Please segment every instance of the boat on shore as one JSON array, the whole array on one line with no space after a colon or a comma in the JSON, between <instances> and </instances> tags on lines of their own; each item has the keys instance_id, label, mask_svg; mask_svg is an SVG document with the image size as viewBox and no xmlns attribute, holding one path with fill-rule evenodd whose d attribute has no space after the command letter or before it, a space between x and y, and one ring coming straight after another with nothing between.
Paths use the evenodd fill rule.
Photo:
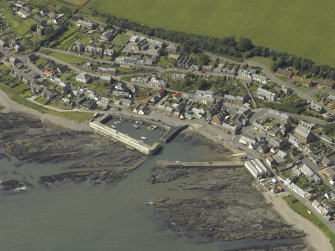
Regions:
<instances>
[{"instance_id":1,"label":"boat on shore","mask_svg":"<svg viewBox=\"0 0 335 251\"><path fill-rule=\"evenodd\" d=\"M136 124L132 124L132 126L136 129L140 129L142 127L140 125Z\"/></svg>"},{"instance_id":2,"label":"boat on shore","mask_svg":"<svg viewBox=\"0 0 335 251\"><path fill-rule=\"evenodd\" d=\"M146 128L151 131L152 131L157 129L158 127L154 125L151 125Z\"/></svg>"}]
</instances>

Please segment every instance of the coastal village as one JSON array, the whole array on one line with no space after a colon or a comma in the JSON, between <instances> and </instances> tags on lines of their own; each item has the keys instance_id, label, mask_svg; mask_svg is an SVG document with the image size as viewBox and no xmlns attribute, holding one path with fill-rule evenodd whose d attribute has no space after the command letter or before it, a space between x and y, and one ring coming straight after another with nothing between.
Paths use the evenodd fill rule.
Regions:
<instances>
[{"instance_id":1,"label":"coastal village","mask_svg":"<svg viewBox=\"0 0 335 251\"><path fill-rule=\"evenodd\" d=\"M94 130L98 128L96 123L100 114L104 120L111 113L130 116L138 119L151 120L161 116L170 121L171 128L178 129L191 124L201 126L220 143L237 149L242 153L240 160L253 177L263 186L276 195L285 190L315 209L317 213L332 224L335 216L335 123L335 81L308 76L293 68L279 69L275 72L252 62L238 62L205 52L189 52L177 44L105 24L88 16L70 15L65 11L36 6L20 1L12 1L5 7L9 12L0 14L0 88L11 94L22 98L42 108L58 111L82 111L96 113L90 122ZM11 18L22 20L30 27L21 34L7 21ZM115 135L120 138L121 133L111 128ZM144 151L150 154L156 152L157 144L154 150ZM138 139L135 144L143 146L144 137L141 144ZM129 145L134 146L134 141Z\"/></svg>"}]
</instances>

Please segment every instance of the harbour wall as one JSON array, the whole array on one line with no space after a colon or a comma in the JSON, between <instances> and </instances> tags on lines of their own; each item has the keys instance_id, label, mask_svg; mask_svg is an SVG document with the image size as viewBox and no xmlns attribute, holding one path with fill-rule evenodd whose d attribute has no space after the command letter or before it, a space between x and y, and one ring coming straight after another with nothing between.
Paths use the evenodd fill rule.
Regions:
<instances>
[{"instance_id":1,"label":"harbour wall","mask_svg":"<svg viewBox=\"0 0 335 251\"><path fill-rule=\"evenodd\" d=\"M113 138L113 139L125 144L126 145L135 149L144 154L148 155L152 155L156 153L157 153L161 146L159 143L154 143L153 145L149 145L143 142L133 138L127 135L107 126L98 121L94 121L89 123L90 127L95 131L103 135Z\"/></svg>"}]
</instances>

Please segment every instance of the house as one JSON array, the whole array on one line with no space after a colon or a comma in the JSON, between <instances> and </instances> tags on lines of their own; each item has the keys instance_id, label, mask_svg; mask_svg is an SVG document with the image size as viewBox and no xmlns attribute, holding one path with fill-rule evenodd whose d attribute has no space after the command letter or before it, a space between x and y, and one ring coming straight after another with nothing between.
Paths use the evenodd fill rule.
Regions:
<instances>
[{"instance_id":1,"label":"house","mask_svg":"<svg viewBox=\"0 0 335 251\"><path fill-rule=\"evenodd\" d=\"M110 74L115 75L117 71L116 68L108 67L109 68L103 67L98 67L97 71L101 73Z\"/></svg>"},{"instance_id":2,"label":"house","mask_svg":"<svg viewBox=\"0 0 335 251\"><path fill-rule=\"evenodd\" d=\"M193 113L195 117L200 118L204 117L205 113L205 110L203 109L196 108L192 108L192 113Z\"/></svg>"},{"instance_id":3,"label":"house","mask_svg":"<svg viewBox=\"0 0 335 251\"><path fill-rule=\"evenodd\" d=\"M321 163L324 165L322 166L328 167L333 165L334 163L332 160L326 157L322 158Z\"/></svg>"},{"instance_id":4,"label":"house","mask_svg":"<svg viewBox=\"0 0 335 251\"><path fill-rule=\"evenodd\" d=\"M261 83L266 84L270 82L270 79L268 77L257 74L252 74L252 80L254 80Z\"/></svg>"},{"instance_id":5,"label":"house","mask_svg":"<svg viewBox=\"0 0 335 251\"><path fill-rule=\"evenodd\" d=\"M5 48L9 46L9 45L8 41L4 41L3 39L0 39L0 46L1 48Z\"/></svg>"},{"instance_id":6,"label":"house","mask_svg":"<svg viewBox=\"0 0 335 251\"><path fill-rule=\"evenodd\" d=\"M24 48L25 47L21 44L17 43L15 43L13 47L14 50L18 52L21 52Z\"/></svg>"},{"instance_id":7,"label":"house","mask_svg":"<svg viewBox=\"0 0 335 251\"><path fill-rule=\"evenodd\" d=\"M141 115L145 115L149 114L150 110L150 108L146 105L145 105L139 110L138 114Z\"/></svg>"},{"instance_id":8,"label":"house","mask_svg":"<svg viewBox=\"0 0 335 251\"><path fill-rule=\"evenodd\" d=\"M76 43L72 45L71 50L78 53L81 53L85 51L85 47L84 45L79 43Z\"/></svg>"},{"instance_id":9,"label":"house","mask_svg":"<svg viewBox=\"0 0 335 251\"><path fill-rule=\"evenodd\" d=\"M288 178L284 181L284 185L290 188L291 189L300 196L309 200L312 200L313 199L313 195L310 193L304 190L295 184L289 179Z\"/></svg>"},{"instance_id":10,"label":"house","mask_svg":"<svg viewBox=\"0 0 335 251\"><path fill-rule=\"evenodd\" d=\"M62 98L61 100L64 104L69 105L71 102L71 100L66 98Z\"/></svg>"},{"instance_id":11,"label":"house","mask_svg":"<svg viewBox=\"0 0 335 251\"><path fill-rule=\"evenodd\" d=\"M45 27L44 26L39 24L38 26L37 24L36 30L39 35L44 35L45 31Z\"/></svg>"},{"instance_id":12,"label":"house","mask_svg":"<svg viewBox=\"0 0 335 251\"><path fill-rule=\"evenodd\" d=\"M104 41L109 42L111 41L115 34L115 30L113 29L109 30L108 30L104 32L103 33L100 37L100 39Z\"/></svg>"},{"instance_id":13,"label":"house","mask_svg":"<svg viewBox=\"0 0 335 251\"><path fill-rule=\"evenodd\" d=\"M318 88L326 88L335 89L335 81L331 79L323 79L319 80L317 84Z\"/></svg>"},{"instance_id":14,"label":"house","mask_svg":"<svg viewBox=\"0 0 335 251\"><path fill-rule=\"evenodd\" d=\"M58 67L57 66L57 71L60 75L61 74L65 72L68 71L68 67L66 65L62 65Z\"/></svg>"},{"instance_id":15,"label":"house","mask_svg":"<svg viewBox=\"0 0 335 251\"><path fill-rule=\"evenodd\" d=\"M161 87L165 88L167 85L168 84L164 81L165 80L158 77L153 77L150 79L151 80L147 82L147 85L151 87Z\"/></svg>"},{"instance_id":16,"label":"house","mask_svg":"<svg viewBox=\"0 0 335 251\"><path fill-rule=\"evenodd\" d=\"M134 57L120 57L115 59L115 63L120 64L132 65L136 65L138 63L138 59Z\"/></svg>"},{"instance_id":17,"label":"house","mask_svg":"<svg viewBox=\"0 0 335 251\"><path fill-rule=\"evenodd\" d=\"M12 66L18 66L19 62L20 63L22 62L16 58L17 57L11 56L9 59L9 64Z\"/></svg>"},{"instance_id":18,"label":"house","mask_svg":"<svg viewBox=\"0 0 335 251\"><path fill-rule=\"evenodd\" d=\"M47 16L50 12L48 8L43 8L45 9L41 9L39 12L39 14L43 17Z\"/></svg>"},{"instance_id":19,"label":"house","mask_svg":"<svg viewBox=\"0 0 335 251\"><path fill-rule=\"evenodd\" d=\"M105 49L103 53L104 56L112 57L115 53L114 54L114 50L110 49Z\"/></svg>"},{"instance_id":20,"label":"house","mask_svg":"<svg viewBox=\"0 0 335 251\"><path fill-rule=\"evenodd\" d=\"M270 148L266 143L264 143L260 144L257 148L257 151L261 154L265 154L269 152Z\"/></svg>"},{"instance_id":21,"label":"house","mask_svg":"<svg viewBox=\"0 0 335 251\"><path fill-rule=\"evenodd\" d=\"M237 135L241 130L241 126L231 125L226 123L222 123L221 128L224 132L229 134L232 135Z\"/></svg>"},{"instance_id":22,"label":"house","mask_svg":"<svg viewBox=\"0 0 335 251\"><path fill-rule=\"evenodd\" d=\"M247 103L249 100L249 95L246 94L242 96L234 96L226 94L225 94L223 98L223 102L238 106L243 106L243 104Z\"/></svg>"},{"instance_id":23,"label":"house","mask_svg":"<svg viewBox=\"0 0 335 251\"><path fill-rule=\"evenodd\" d=\"M223 99L221 99L215 103L209 110L209 113L211 117L215 115L222 107L223 103Z\"/></svg>"},{"instance_id":24,"label":"house","mask_svg":"<svg viewBox=\"0 0 335 251\"><path fill-rule=\"evenodd\" d=\"M284 93L284 94L288 95L293 94L293 89L290 88L285 86L282 86L282 90Z\"/></svg>"},{"instance_id":25,"label":"house","mask_svg":"<svg viewBox=\"0 0 335 251\"><path fill-rule=\"evenodd\" d=\"M124 98L128 98L130 97L129 92L123 91L114 90L112 93L114 96Z\"/></svg>"},{"instance_id":26,"label":"house","mask_svg":"<svg viewBox=\"0 0 335 251\"><path fill-rule=\"evenodd\" d=\"M280 158L285 159L287 158L287 153L281 150L280 149L277 153L277 154Z\"/></svg>"},{"instance_id":27,"label":"house","mask_svg":"<svg viewBox=\"0 0 335 251\"><path fill-rule=\"evenodd\" d=\"M135 35L131 36L131 37L129 41L134 43L138 42L139 38L139 36Z\"/></svg>"},{"instance_id":28,"label":"house","mask_svg":"<svg viewBox=\"0 0 335 251\"><path fill-rule=\"evenodd\" d=\"M35 54L31 54L27 56L28 63L29 62L34 62L38 60L40 58Z\"/></svg>"},{"instance_id":29,"label":"house","mask_svg":"<svg viewBox=\"0 0 335 251\"><path fill-rule=\"evenodd\" d=\"M201 97L208 98L213 98L214 96L214 95L213 91L209 91L197 90L196 93L196 95Z\"/></svg>"},{"instance_id":30,"label":"house","mask_svg":"<svg viewBox=\"0 0 335 251\"><path fill-rule=\"evenodd\" d=\"M307 144L313 142L315 138L314 134L312 133L310 129L306 127L301 124L299 124L295 129L293 133L293 136L302 143L305 144Z\"/></svg>"},{"instance_id":31,"label":"house","mask_svg":"<svg viewBox=\"0 0 335 251\"><path fill-rule=\"evenodd\" d=\"M26 19L31 17L32 16L31 12L29 12L23 9L19 10L17 13L22 19Z\"/></svg>"},{"instance_id":32,"label":"house","mask_svg":"<svg viewBox=\"0 0 335 251\"><path fill-rule=\"evenodd\" d=\"M35 94L38 94L39 93L43 90L43 86L36 84L32 83L34 84L31 84L30 89L31 87L31 91Z\"/></svg>"},{"instance_id":33,"label":"house","mask_svg":"<svg viewBox=\"0 0 335 251\"><path fill-rule=\"evenodd\" d=\"M101 75L100 78L100 80L104 81L108 83L112 83L113 79L111 76Z\"/></svg>"},{"instance_id":34,"label":"house","mask_svg":"<svg viewBox=\"0 0 335 251\"><path fill-rule=\"evenodd\" d=\"M103 49L99 47L90 46L86 46L85 48L85 52L89 54L102 56L103 54Z\"/></svg>"},{"instance_id":35,"label":"house","mask_svg":"<svg viewBox=\"0 0 335 251\"><path fill-rule=\"evenodd\" d=\"M213 66L209 65L208 66L206 65L204 66L202 66L202 72L212 72L213 70Z\"/></svg>"},{"instance_id":36,"label":"house","mask_svg":"<svg viewBox=\"0 0 335 251\"><path fill-rule=\"evenodd\" d=\"M83 83L87 83L91 81L91 76L84 72L79 74L76 76L76 81L79 82Z\"/></svg>"},{"instance_id":37,"label":"house","mask_svg":"<svg viewBox=\"0 0 335 251\"><path fill-rule=\"evenodd\" d=\"M41 96L47 100L51 100L55 98L56 96L56 94L55 93L44 88L41 95L43 95Z\"/></svg>"},{"instance_id":38,"label":"house","mask_svg":"<svg viewBox=\"0 0 335 251\"><path fill-rule=\"evenodd\" d=\"M273 167L277 165L277 163L275 159L269 155L267 156L266 157L266 163L269 167Z\"/></svg>"},{"instance_id":39,"label":"house","mask_svg":"<svg viewBox=\"0 0 335 251\"><path fill-rule=\"evenodd\" d=\"M97 24L93 22L84 20L78 20L76 23L76 24L78 27L90 30L92 30L96 28L97 28Z\"/></svg>"},{"instance_id":40,"label":"house","mask_svg":"<svg viewBox=\"0 0 335 251\"><path fill-rule=\"evenodd\" d=\"M276 101L277 97L277 94L268 90L265 89L261 87L260 86L257 90L257 96L259 99L273 101L271 102Z\"/></svg>"},{"instance_id":41,"label":"house","mask_svg":"<svg viewBox=\"0 0 335 251\"><path fill-rule=\"evenodd\" d=\"M322 106L318 104L313 101L312 101L310 105L310 108L317 112L321 114L322 113L326 112L326 111Z\"/></svg>"},{"instance_id":42,"label":"house","mask_svg":"<svg viewBox=\"0 0 335 251\"><path fill-rule=\"evenodd\" d=\"M55 77L55 72L51 71L47 69L45 69L44 72L43 72L46 77L51 78Z\"/></svg>"},{"instance_id":43,"label":"house","mask_svg":"<svg viewBox=\"0 0 335 251\"><path fill-rule=\"evenodd\" d=\"M239 140L239 143L244 145L251 149L253 148L253 145L257 142L253 139L249 138L245 136L241 136Z\"/></svg>"},{"instance_id":44,"label":"house","mask_svg":"<svg viewBox=\"0 0 335 251\"><path fill-rule=\"evenodd\" d=\"M297 76L296 75L292 77L292 80L295 82L307 87L312 87L313 85L313 81L311 79L307 79L299 76Z\"/></svg>"},{"instance_id":45,"label":"house","mask_svg":"<svg viewBox=\"0 0 335 251\"><path fill-rule=\"evenodd\" d=\"M321 182L321 178L318 176L316 174L311 167L310 167L306 164L305 163L301 163L296 166L298 170L299 170L308 178L310 182L314 182L317 183Z\"/></svg>"},{"instance_id":46,"label":"house","mask_svg":"<svg viewBox=\"0 0 335 251\"><path fill-rule=\"evenodd\" d=\"M109 106L109 99L104 97L103 97L95 103L97 104L97 105L104 110L108 110Z\"/></svg>"},{"instance_id":47,"label":"house","mask_svg":"<svg viewBox=\"0 0 335 251\"><path fill-rule=\"evenodd\" d=\"M166 89L162 87L162 88L159 89L158 94L161 99L163 97L167 94L167 90Z\"/></svg>"},{"instance_id":48,"label":"house","mask_svg":"<svg viewBox=\"0 0 335 251\"><path fill-rule=\"evenodd\" d=\"M114 87L115 90L122 91L126 90L125 84L121 82L117 82L115 86Z\"/></svg>"},{"instance_id":49,"label":"house","mask_svg":"<svg viewBox=\"0 0 335 251\"><path fill-rule=\"evenodd\" d=\"M294 74L293 73L293 72L288 69L286 69L278 68L277 70L277 74L281 76L287 77L288 78L292 78Z\"/></svg>"},{"instance_id":50,"label":"house","mask_svg":"<svg viewBox=\"0 0 335 251\"><path fill-rule=\"evenodd\" d=\"M24 8L22 7L26 6L26 3L22 1L17 1L13 3L15 4L14 5L19 8Z\"/></svg>"},{"instance_id":51,"label":"house","mask_svg":"<svg viewBox=\"0 0 335 251\"><path fill-rule=\"evenodd\" d=\"M211 124L215 126L220 127L222 124L224 120L225 116L223 113L219 113L221 114L218 114L214 116L213 117L211 121Z\"/></svg>"}]
</instances>

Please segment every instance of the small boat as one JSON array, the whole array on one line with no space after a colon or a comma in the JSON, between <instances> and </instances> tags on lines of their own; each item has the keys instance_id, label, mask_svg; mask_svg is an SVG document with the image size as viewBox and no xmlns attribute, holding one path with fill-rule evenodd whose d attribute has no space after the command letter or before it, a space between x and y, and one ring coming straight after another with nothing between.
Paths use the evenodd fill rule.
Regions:
<instances>
[{"instance_id":1,"label":"small boat","mask_svg":"<svg viewBox=\"0 0 335 251\"><path fill-rule=\"evenodd\" d=\"M143 136L141 136L142 141L143 140L147 140L147 138Z\"/></svg>"},{"instance_id":2,"label":"small boat","mask_svg":"<svg viewBox=\"0 0 335 251\"><path fill-rule=\"evenodd\" d=\"M140 125L134 124L131 125L136 129L140 129L141 128Z\"/></svg>"},{"instance_id":3,"label":"small boat","mask_svg":"<svg viewBox=\"0 0 335 251\"><path fill-rule=\"evenodd\" d=\"M25 186L21 186L23 187L19 187L13 190L16 192L22 191L26 191L27 190Z\"/></svg>"}]
</instances>

